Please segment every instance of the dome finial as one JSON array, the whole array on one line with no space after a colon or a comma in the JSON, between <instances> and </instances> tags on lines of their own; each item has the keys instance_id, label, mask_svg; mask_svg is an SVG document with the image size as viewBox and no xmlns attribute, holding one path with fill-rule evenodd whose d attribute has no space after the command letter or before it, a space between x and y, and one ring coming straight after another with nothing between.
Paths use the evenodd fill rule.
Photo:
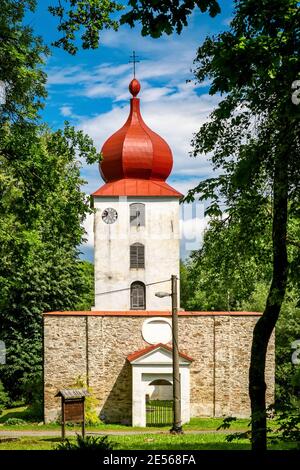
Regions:
<instances>
[{"instance_id":1,"label":"dome finial","mask_svg":"<svg viewBox=\"0 0 300 470\"><path fill-rule=\"evenodd\" d=\"M134 50L131 56L130 57L129 63L132 63L133 65L133 78L129 85L129 90L131 94L132 94L134 98L138 95L139 92L141 87L139 81L135 78L136 74L136 63L140 62Z\"/></svg>"},{"instance_id":2,"label":"dome finial","mask_svg":"<svg viewBox=\"0 0 300 470\"><path fill-rule=\"evenodd\" d=\"M143 120L140 110L140 100L136 97L140 90L140 84L138 80L134 78L129 85L129 89L133 97L130 101L130 113L125 123L120 129L107 139L102 148L103 159L100 163L100 172L103 178L106 182L110 182L122 179L165 181L171 172L173 161L172 153L170 148L164 139L150 129Z\"/></svg>"},{"instance_id":3,"label":"dome finial","mask_svg":"<svg viewBox=\"0 0 300 470\"><path fill-rule=\"evenodd\" d=\"M141 88L140 82L137 79L133 78L129 85L129 90L133 97L136 97L138 94Z\"/></svg>"}]
</instances>

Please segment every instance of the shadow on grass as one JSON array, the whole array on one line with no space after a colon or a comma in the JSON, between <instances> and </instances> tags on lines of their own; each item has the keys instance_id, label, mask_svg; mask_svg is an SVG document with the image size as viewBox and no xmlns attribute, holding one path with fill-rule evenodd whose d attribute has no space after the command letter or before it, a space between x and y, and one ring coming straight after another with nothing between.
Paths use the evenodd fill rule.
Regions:
<instances>
[{"instance_id":1,"label":"shadow on grass","mask_svg":"<svg viewBox=\"0 0 300 470\"><path fill-rule=\"evenodd\" d=\"M177 446L176 444L159 446L155 445L155 451L156 450L215 450L250 450L250 444L234 444L220 443L207 443L181 443ZM137 448L140 450L153 450L154 448L153 446L147 445L143 446L141 445ZM118 449L123 450L121 446L119 446Z\"/></svg>"},{"instance_id":2,"label":"shadow on grass","mask_svg":"<svg viewBox=\"0 0 300 470\"><path fill-rule=\"evenodd\" d=\"M60 442L62 441L60 437L43 437L38 440L38 442L51 442L55 443Z\"/></svg>"},{"instance_id":3,"label":"shadow on grass","mask_svg":"<svg viewBox=\"0 0 300 470\"><path fill-rule=\"evenodd\" d=\"M5 423L8 419L13 418L21 419L27 422L28 423L35 423L40 421L39 417L33 414L32 410L28 407L21 407L23 408L13 410L11 411L4 411L2 415L0 417L0 424L5 424Z\"/></svg>"}]
</instances>

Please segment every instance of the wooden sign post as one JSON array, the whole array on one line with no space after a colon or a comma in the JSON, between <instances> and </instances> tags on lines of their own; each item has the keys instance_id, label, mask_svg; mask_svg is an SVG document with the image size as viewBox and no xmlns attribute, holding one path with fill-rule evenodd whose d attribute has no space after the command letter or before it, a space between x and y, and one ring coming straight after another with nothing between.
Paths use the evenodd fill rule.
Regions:
<instances>
[{"instance_id":1,"label":"wooden sign post","mask_svg":"<svg viewBox=\"0 0 300 470\"><path fill-rule=\"evenodd\" d=\"M66 439L65 438L65 425L67 422L78 423L82 423L82 437L85 438L85 397L90 395L86 389L62 389L54 396L61 397L61 404L62 416L61 420L62 430L62 440Z\"/></svg>"}]
</instances>

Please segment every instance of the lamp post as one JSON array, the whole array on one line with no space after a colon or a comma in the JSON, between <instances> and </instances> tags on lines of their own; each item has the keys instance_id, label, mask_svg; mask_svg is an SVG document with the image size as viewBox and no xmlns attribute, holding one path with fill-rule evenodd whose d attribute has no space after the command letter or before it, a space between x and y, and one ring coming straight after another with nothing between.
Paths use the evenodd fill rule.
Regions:
<instances>
[{"instance_id":1,"label":"lamp post","mask_svg":"<svg viewBox=\"0 0 300 470\"><path fill-rule=\"evenodd\" d=\"M179 359L178 336L178 321L177 288L177 276L172 274L171 279L171 293L162 292L158 292L154 295L161 298L165 297L170 296L172 300L172 353L173 385L173 424L170 432L174 434L183 434L181 423L181 410L180 387Z\"/></svg>"}]
</instances>

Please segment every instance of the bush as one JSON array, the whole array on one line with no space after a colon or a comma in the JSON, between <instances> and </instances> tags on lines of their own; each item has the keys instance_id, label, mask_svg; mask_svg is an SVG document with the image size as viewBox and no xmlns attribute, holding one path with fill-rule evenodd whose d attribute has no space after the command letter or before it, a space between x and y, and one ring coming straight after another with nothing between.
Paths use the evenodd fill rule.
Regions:
<instances>
[{"instance_id":1,"label":"bush","mask_svg":"<svg viewBox=\"0 0 300 470\"><path fill-rule=\"evenodd\" d=\"M87 388L90 395L85 398L85 421L87 425L92 426L98 425L102 423L96 411L97 406L99 401L98 400L93 394L93 389L90 387L86 387L86 383L82 377L78 377L74 385L74 388Z\"/></svg>"},{"instance_id":2,"label":"bush","mask_svg":"<svg viewBox=\"0 0 300 470\"><path fill-rule=\"evenodd\" d=\"M2 381L0 379L0 415L2 412L2 410L6 408L9 404L10 400L8 395L4 388Z\"/></svg>"},{"instance_id":3,"label":"bush","mask_svg":"<svg viewBox=\"0 0 300 470\"><path fill-rule=\"evenodd\" d=\"M28 418L39 421L43 419L43 392L42 373L41 368L33 373L25 373L21 380L21 388L22 392L25 402L29 404L28 413Z\"/></svg>"},{"instance_id":4,"label":"bush","mask_svg":"<svg viewBox=\"0 0 300 470\"><path fill-rule=\"evenodd\" d=\"M6 425L25 425L28 423L24 420L19 418L9 418L3 423Z\"/></svg>"},{"instance_id":5,"label":"bush","mask_svg":"<svg viewBox=\"0 0 300 470\"><path fill-rule=\"evenodd\" d=\"M290 403L287 403L284 408L278 409L276 411L275 420L276 427L271 434L270 438L271 442L277 442L282 441L291 442L295 443L298 449L300 450L300 400L293 398Z\"/></svg>"},{"instance_id":6,"label":"bush","mask_svg":"<svg viewBox=\"0 0 300 470\"><path fill-rule=\"evenodd\" d=\"M77 434L76 438L76 442L73 442L67 439L56 446L55 450L80 450L84 451L86 450L90 451L109 450L113 450L113 447L107 436L96 437L94 436L88 436L84 438Z\"/></svg>"}]
</instances>

